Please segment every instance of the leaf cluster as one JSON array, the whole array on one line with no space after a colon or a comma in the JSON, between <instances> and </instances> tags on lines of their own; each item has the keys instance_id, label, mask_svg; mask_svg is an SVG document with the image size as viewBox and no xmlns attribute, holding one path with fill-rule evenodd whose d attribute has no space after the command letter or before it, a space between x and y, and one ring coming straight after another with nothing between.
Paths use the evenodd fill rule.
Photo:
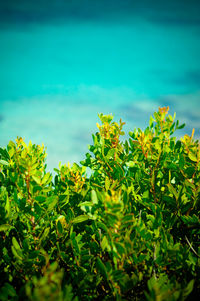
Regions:
<instances>
[{"instance_id":1,"label":"leaf cluster","mask_svg":"<svg viewBox=\"0 0 200 301\"><path fill-rule=\"evenodd\" d=\"M188 300L200 292L200 247L199 243L200 225L200 143L193 138L194 129L191 136L186 135L180 139L175 139L174 132L184 127L168 113L169 108L160 108L150 119L149 125L144 131L137 129L129 133L129 139L122 142L120 138L124 133L122 120L118 123L113 121L113 116L100 114L101 125L97 124L98 131L93 136L93 144L89 146L89 151L79 165L60 165L58 169L54 169L56 174L54 179L50 172L46 172L46 151L44 147L30 143L27 145L22 138L17 138L15 142L10 141L6 148L0 148L0 300L64 300L68 301L89 300Z\"/></svg>"}]
</instances>

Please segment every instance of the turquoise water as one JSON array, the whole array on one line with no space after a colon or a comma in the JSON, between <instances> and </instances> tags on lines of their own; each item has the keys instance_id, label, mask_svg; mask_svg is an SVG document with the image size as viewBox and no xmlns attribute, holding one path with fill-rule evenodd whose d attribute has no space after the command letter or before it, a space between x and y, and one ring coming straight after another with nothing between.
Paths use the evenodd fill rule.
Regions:
<instances>
[{"instance_id":1,"label":"turquoise water","mask_svg":"<svg viewBox=\"0 0 200 301\"><path fill-rule=\"evenodd\" d=\"M56 17L52 18L53 6L43 19L44 7L40 6L40 18L33 18L35 14L34 6L30 7L10 7L6 17L2 8L0 13L4 14L0 29L1 52L0 59L0 145L4 146L18 136L24 137L26 142L31 141L38 144L44 143L47 148L48 157L47 162L51 170L58 166L59 160L63 163L79 161L83 158L91 139L91 133L96 131L97 114L101 112L113 114L118 121L121 117L126 123L125 129L127 133L135 127L143 127L148 124L149 116L160 106L169 105L171 114L176 111L178 119L187 124L186 128L180 132L180 136L186 133L190 134L193 126L196 130L196 138L200 138L200 21L195 5L188 6L173 6L168 8L161 6L155 0L155 7L137 6L133 8L130 1L116 1L123 6L117 10L112 6L104 12L101 6L102 12L97 14L98 9L91 6L88 14L81 10L72 14L72 9L59 1L62 10L57 8ZM127 4L124 9L122 2ZM70 13L64 18L69 9Z\"/></svg>"}]
</instances>

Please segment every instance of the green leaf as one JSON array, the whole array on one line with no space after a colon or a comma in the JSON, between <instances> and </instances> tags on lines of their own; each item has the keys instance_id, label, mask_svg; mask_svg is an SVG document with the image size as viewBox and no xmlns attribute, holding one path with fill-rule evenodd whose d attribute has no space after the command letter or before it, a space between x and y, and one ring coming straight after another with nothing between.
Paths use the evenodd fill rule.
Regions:
<instances>
[{"instance_id":1,"label":"green leaf","mask_svg":"<svg viewBox=\"0 0 200 301\"><path fill-rule=\"evenodd\" d=\"M15 257L20 260L23 260L23 253L18 242L14 236L12 239L13 246L12 244L11 248L12 252Z\"/></svg>"},{"instance_id":2,"label":"green leaf","mask_svg":"<svg viewBox=\"0 0 200 301\"><path fill-rule=\"evenodd\" d=\"M42 203L46 201L46 196L40 195L39 195L34 198L40 203ZM37 185L36 187L38 187Z\"/></svg>"},{"instance_id":3,"label":"green leaf","mask_svg":"<svg viewBox=\"0 0 200 301\"><path fill-rule=\"evenodd\" d=\"M81 203L77 206L79 207L86 206L90 207L93 206L93 203L88 201L86 201Z\"/></svg>"},{"instance_id":4,"label":"green leaf","mask_svg":"<svg viewBox=\"0 0 200 301\"><path fill-rule=\"evenodd\" d=\"M151 115L150 118L149 125L151 129L153 126L154 121L155 121L153 117Z\"/></svg>"},{"instance_id":5,"label":"green leaf","mask_svg":"<svg viewBox=\"0 0 200 301\"><path fill-rule=\"evenodd\" d=\"M147 190L143 193L142 198L147 199L149 199L149 190Z\"/></svg>"},{"instance_id":6,"label":"green leaf","mask_svg":"<svg viewBox=\"0 0 200 301\"><path fill-rule=\"evenodd\" d=\"M55 207L57 203L59 198L57 197L59 196L54 195L52 196L51 196L47 198L46 202L45 202L48 207L47 209L48 211L52 211L54 207Z\"/></svg>"},{"instance_id":7,"label":"green leaf","mask_svg":"<svg viewBox=\"0 0 200 301\"><path fill-rule=\"evenodd\" d=\"M61 234L63 233L63 228L61 223L60 220L58 220L57 224L57 228L60 235Z\"/></svg>"},{"instance_id":8,"label":"green leaf","mask_svg":"<svg viewBox=\"0 0 200 301\"><path fill-rule=\"evenodd\" d=\"M182 221L186 224L193 225L198 225L200 224L200 220L199 219L196 215L190 216L184 216L184 215L180 217Z\"/></svg>"},{"instance_id":9,"label":"green leaf","mask_svg":"<svg viewBox=\"0 0 200 301\"><path fill-rule=\"evenodd\" d=\"M41 191L43 188L42 187L38 185L34 185L33 188L33 193L34 195L37 191Z\"/></svg>"},{"instance_id":10,"label":"green leaf","mask_svg":"<svg viewBox=\"0 0 200 301\"><path fill-rule=\"evenodd\" d=\"M130 162L126 162L126 166L131 167L133 167L137 164L133 161L128 161Z\"/></svg>"},{"instance_id":11,"label":"green leaf","mask_svg":"<svg viewBox=\"0 0 200 301\"><path fill-rule=\"evenodd\" d=\"M177 127L177 129L183 129L185 127L185 123L183 123L183 124Z\"/></svg>"},{"instance_id":12,"label":"green leaf","mask_svg":"<svg viewBox=\"0 0 200 301\"><path fill-rule=\"evenodd\" d=\"M194 279L192 279L188 284L186 288L184 289L183 293L184 299L192 292L194 285Z\"/></svg>"},{"instance_id":13,"label":"green leaf","mask_svg":"<svg viewBox=\"0 0 200 301\"><path fill-rule=\"evenodd\" d=\"M78 255L80 253L80 249L78 244L75 238L75 237L71 239L71 240L73 247L73 248Z\"/></svg>"},{"instance_id":14,"label":"green leaf","mask_svg":"<svg viewBox=\"0 0 200 301\"><path fill-rule=\"evenodd\" d=\"M20 255L22 255L19 249L17 250L12 246L11 245L11 250L14 256L21 261L23 260L23 256Z\"/></svg>"},{"instance_id":15,"label":"green leaf","mask_svg":"<svg viewBox=\"0 0 200 301\"><path fill-rule=\"evenodd\" d=\"M184 156L181 154L180 153L179 166L182 170L183 169L185 164Z\"/></svg>"},{"instance_id":16,"label":"green leaf","mask_svg":"<svg viewBox=\"0 0 200 301\"><path fill-rule=\"evenodd\" d=\"M41 184L42 183L41 178L33 175L32 177L34 181L38 184Z\"/></svg>"},{"instance_id":17,"label":"green leaf","mask_svg":"<svg viewBox=\"0 0 200 301\"><path fill-rule=\"evenodd\" d=\"M124 255L125 253L126 255L126 249L125 249L123 244L118 242L115 242L115 245L120 256Z\"/></svg>"},{"instance_id":18,"label":"green leaf","mask_svg":"<svg viewBox=\"0 0 200 301\"><path fill-rule=\"evenodd\" d=\"M46 227L48 228L45 228L44 233L43 231L42 235L39 240L39 244L41 245L42 241L44 241L48 235L50 231L50 227Z\"/></svg>"},{"instance_id":19,"label":"green leaf","mask_svg":"<svg viewBox=\"0 0 200 301\"><path fill-rule=\"evenodd\" d=\"M195 162L197 162L197 158L193 152L189 152L188 157L189 155L189 159Z\"/></svg>"},{"instance_id":20,"label":"green leaf","mask_svg":"<svg viewBox=\"0 0 200 301\"><path fill-rule=\"evenodd\" d=\"M0 225L0 232L11 230L13 227L14 229L14 227L8 224L2 224L4 225Z\"/></svg>"},{"instance_id":21,"label":"green leaf","mask_svg":"<svg viewBox=\"0 0 200 301\"><path fill-rule=\"evenodd\" d=\"M92 201L94 204L98 204L98 200L97 195L95 190L92 190L91 193L91 197Z\"/></svg>"},{"instance_id":22,"label":"green leaf","mask_svg":"<svg viewBox=\"0 0 200 301\"><path fill-rule=\"evenodd\" d=\"M110 179L107 177L106 176L105 183L105 188L107 192L110 187Z\"/></svg>"},{"instance_id":23,"label":"green leaf","mask_svg":"<svg viewBox=\"0 0 200 301\"><path fill-rule=\"evenodd\" d=\"M50 173L51 172L49 172L45 174L43 178L41 183L44 185L46 185L50 183L52 179L52 177Z\"/></svg>"},{"instance_id":24,"label":"green leaf","mask_svg":"<svg viewBox=\"0 0 200 301\"><path fill-rule=\"evenodd\" d=\"M101 222L97 222L97 226L102 229L107 233L109 233L109 229L108 228L105 224Z\"/></svg>"},{"instance_id":25,"label":"green leaf","mask_svg":"<svg viewBox=\"0 0 200 301\"><path fill-rule=\"evenodd\" d=\"M13 142L14 146L13 145L9 148L8 153L10 158L12 158L14 154L16 149L15 150L15 145ZM11 141L10 140L10 142L11 142ZM9 142L9 144L10 144L10 143Z\"/></svg>"},{"instance_id":26,"label":"green leaf","mask_svg":"<svg viewBox=\"0 0 200 301\"><path fill-rule=\"evenodd\" d=\"M10 158L8 153L6 149L4 148L5 149L1 148L0 149L0 153L4 159L9 160Z\"/></svg>"},{"instance_id":27,"label":"green leaf","mask_svg":"<svg viewBox=\"0 0 200 301\"><path fill-rule=\"evenodd\" d=\"M107 236L104 236L102 242L101 243L101 247L103 251L106 249L110 250L111 249L108 243L108 241L106 237Z\"/></svg>"},{"instance_id":28,"label":"green leaf","mask_svg":"<svg viewBox=\"0 0 200 301\"><path fill-rule=\"evenodd\" d=\"M81 215L77 217L72 220L72 223L75 224L83 222L89 219L90 219L90 217L86 215Z\"/></svg>"},{"instance_id":29,"label":"green leaf","mask_svg":"<svg viewBox=\"0 0 200 301\"><path fill-rule=\"evenodd\" d=\"M21 249L20 246L15 237L13 237L12 240L13 245L16 250Z\"/></svg>"},{"instance_id":30,"label":"green leaf","mask_svg":"<svg viewBox=\"0 0 200 301\"><path fill-rule=\"evenodd\" d=\"M107 279L108 278L107 273L106 267L105 266L101 259L98 257L97 258L97 267L98 269L105 279Z\"/></svg>"},{"instance_id":31,"label":"green leaf","mask_svg":"<svg viewBox=\"0 0 200 301\"><path fill-rule=\"evenodd\" d=\"M176 190L171 184L167 184L167 185L169 189L170 193L172 193L172 196L173 194L176 199L177 201L178 195L178 194Z\"/></svg>"},{"instance_id":32,"label":"green leaf","mask_svg":"<svg viewBox=\"0 0 200 301\"><path fill-rule=\"evenodd\" d=\"M0 164L7 166L10 164L8 162L4 160L0 160Z\"/></svg>"},{"instance_id":33,"label":"green leaf","mask_svg":"<svg viewBox=\"0 0 200 301\"><path fill-rule=\"evenodd\" d=\"M6 199L5 209L7 213L7 214L8 219L11 213L11 203L8 197L8 196L7 194Z\"/></svg>"},{"instance_id":34,"label":"green leaf","mask_svg":"<svg viewBox=\"0 0 200 301\"><path fill-rule=\"evenodd\" d=\"M0 290L0 300L5 301L10 300L9 296L10 297L17 297L16 291L15 291L14 287L10 285L10 284L6 282L2 288ZM11 299L13 300L17 300L17 298L15 299Z\"/></svg>"},{"instance_id":35,"label":"green leaf","mask_svg":"<svg viewBox=\"0 0 200 301\"><path fill-rule=\"evenodd\" d=\"M113 148L109 150L106 156L107 159L113 159L115 153L115 149Z\"/></svg>"}]
</instances>

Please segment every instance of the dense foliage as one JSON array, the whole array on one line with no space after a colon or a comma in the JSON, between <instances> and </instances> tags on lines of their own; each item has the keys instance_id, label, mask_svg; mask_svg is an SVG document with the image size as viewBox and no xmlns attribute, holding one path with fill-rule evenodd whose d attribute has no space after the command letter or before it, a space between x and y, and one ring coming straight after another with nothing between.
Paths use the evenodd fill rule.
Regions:
<instances>
[{"instance_id":1,"label":"dense foliage","mask_svg":"<svg viewBox=\"0 0 200 301\"><path fill-rule=\"evenodd\" d=\"M140 128L129 133L130 138L122 142L119 137L124 134L122 121L115 123L111 115L100 114L101 125L97 124L98 131L93 137L93 145L89 146L90 153L86 154L85 160L78 164L60 166L54 178L46 171L44 147L30 143L27 146L22 138L17 138L15 143L10 141L7 148L0 148L0 300L54 300L58 301L99 300L183 300L188 299L195 300L195 296L200 295L200 247L199 243L200 225L200 143L193 139L194 129L191 136L186 135L180 140L174 137L174 131L184 127L173 117L168 114L168 108L160 108L150 119L149 125L143 132Z\"/></svg>"}]
</instances>

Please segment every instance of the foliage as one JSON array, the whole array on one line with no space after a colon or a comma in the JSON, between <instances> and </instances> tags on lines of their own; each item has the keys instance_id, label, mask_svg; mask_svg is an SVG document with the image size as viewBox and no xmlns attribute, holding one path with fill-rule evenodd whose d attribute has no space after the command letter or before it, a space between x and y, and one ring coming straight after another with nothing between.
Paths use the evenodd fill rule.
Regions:
<instances>
[{"instance_id":1,"label":"foliage","mask_svg":"<svg viewBox=\"0 0 200 301\"><path fill-rule=\"evenodd\" d=\"M119 137L124 134L122 121L113 123L113 116L100 114L101 125L97 124L98 131L93 137L93 145L88 146L90 151L80 165L74 163L72 167L65 165L55 169L56 174L54 178L46 169L45 160L46 154L44 147L30 143L27 146L22 138L17 138L15 143L10 141L6 149L0 147L0 300L64 300L68 301L89 300L184 300L200 293L200 247L199 243L200 225L199 215L200 211L200 143L193 139L194 129L191 136L185 135L180 141L173 136L175 130L183 128L175 118L168 114L168 108L160 108L150 119L149 125L144 131L137 129L129 133L130 138L122 142ZM90 176L85 172L90 169Z\"/></svg>"}]
</instances>

